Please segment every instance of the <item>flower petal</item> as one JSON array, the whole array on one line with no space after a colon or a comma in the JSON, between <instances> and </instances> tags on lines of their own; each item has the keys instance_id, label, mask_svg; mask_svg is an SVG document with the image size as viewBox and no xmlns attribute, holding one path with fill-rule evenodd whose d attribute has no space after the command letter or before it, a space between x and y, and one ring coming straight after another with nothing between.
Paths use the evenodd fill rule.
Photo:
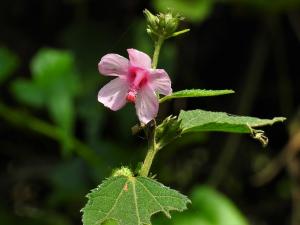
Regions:
<instances>
[{"instance_id":1,"label":"flower petal","mask_svg":"<svg viewBox=\"0 0 300 225\"><path fill-rule=\"evenodd\" d=\"M156 69L150 71L149 81L153 90L159 93L164 95L168 95L172 93L171 82L171 81L166 71L162 69Z\"/></svg>"},{"instance_id":2,"label":"flower petal","mask_svg":"<svg viewBox=\"0 0 300 225\"><path fill-rule=\"evenodd\" d=\"M143 68L150 69L151 67L151 58L146 54L142 52L135 49L127 49L127 50L129 57L130 62L132 66Z\"/></svg>"},{"instance_id":3,"label":"flower petal","mask_svg":"<svg viewBox=\"0 0 300 225\"><path fill-rule=\"evenodd\" d=\"M123 107L126 103L126 97L129 87L127 80L121 78L117 78L115 79L114 79L108 83L103 87L101 89L98 94L98 101L102 103L107 107L114 111L118 110Z\"/></svg>"},{"instance_id":4,"label":"flower petal","mask_svg":"<svg viewBox=\"0 0 300 225\"><path fill-rule=\"evenodd\" d=\"M137 96L135 105L137 114L139 119L142 123L146 124L156 117L158 112L159 104L157 96L154 91L150 86L146 85L144 87L140 89Z\"/></svg>"},{"instance_id":5,"label":"flower petal","mask_svg":"<svg viewBox=\"0 0 300 225\"><path fill-rule=\"evenodd\" d=\"M104 75L115 76L125 76L128 74L129 60L120 55L116 54L105 54L107 55L103 56L98 64L98 69L100 73Z\"/></svg>"}]
</instances>

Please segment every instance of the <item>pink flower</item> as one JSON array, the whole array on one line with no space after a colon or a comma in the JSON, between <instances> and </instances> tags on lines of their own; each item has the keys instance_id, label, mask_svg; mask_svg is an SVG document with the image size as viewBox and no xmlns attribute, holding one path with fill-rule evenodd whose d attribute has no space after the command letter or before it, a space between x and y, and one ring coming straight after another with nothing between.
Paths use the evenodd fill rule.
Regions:
<instances>
[{"instance_id":1,"label":"pink flower","mask_svg":"<svg viewBox=\"0 0 300 225\"><path fill-rule=\"evenodd\" d=\"M136 111L139 119L142 123L146 124L157 116L159 105L157 93L158 94L168 95L172 93L171 82L169 77L165 70L161 69L151 69L151 60L148 55L135 49L127 49L129 60L117 54L108 54L102 57L98 65L99 72L104 75L113 76L117 77L101 88L98 94L98 101L102 103L107 107L115 111L123 107L127 102L131 102L135 104Z\"/></svg>"}]
</instances>

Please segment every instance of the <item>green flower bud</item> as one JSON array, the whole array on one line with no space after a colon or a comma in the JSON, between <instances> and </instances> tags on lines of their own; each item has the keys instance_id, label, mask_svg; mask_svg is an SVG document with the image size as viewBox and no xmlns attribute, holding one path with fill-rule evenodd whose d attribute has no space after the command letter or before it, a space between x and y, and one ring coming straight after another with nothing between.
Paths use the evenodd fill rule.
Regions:
<instances>
[{"instance_id":1,"label":"green flower bud","mask_svg":"<svg viewBox=\"0 0 300 225\"><path fill-rule=\"evenodd\" d=\"M171 12L170 11L166 13L161 13L157 15L153 15L149 10L145 9L144 12L147 22L147 28L146 30L149 35L155 40L156 40L160 37L162 37L166 39L173 36L177 29L180 21L184 19L178 14L175 15Z\"/></svg>"},{"instance_id":2,"label":"green flower bud","mask_svg":"<svg viewBox=\"0 0 300 225\"><path fill-rule=\"evenodd\" d=\"M174 16L170 13L166 13L164 18L165 22L165 26L166 34L167 32L170 36L171 35L177 30L178 26L180 20L183 20L177 15L178 16Z\"/></svg>"},{"instance_id":3,"label":"green flower bud","mask_svg":"<svg viewBox=\"0 0 300 225\"><path fill-rule=\"evenodd\" d=\"M158 29L158 25L159 21L158 17L152 14L149 10L146 9L143 11L146 17L147 23L147 26L148 24L150 30L153 29L151 30L156 30Z\"/></svg>"}]
</instances>

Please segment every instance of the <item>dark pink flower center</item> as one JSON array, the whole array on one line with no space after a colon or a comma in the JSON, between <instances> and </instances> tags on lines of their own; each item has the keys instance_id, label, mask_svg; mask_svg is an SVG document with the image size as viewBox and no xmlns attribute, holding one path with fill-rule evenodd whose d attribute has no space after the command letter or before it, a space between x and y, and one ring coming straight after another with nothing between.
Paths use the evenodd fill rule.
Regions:
<instances>
[{"instance_id":1,"label":"dark pink flower center","mask_svg":"<svg viewBox=\"0 0 300 225\"><path fill-rule=\"evenodd\" d=\"M128 79L130 86L126 97L127 101L134 103L136 99L137 94L140 88L141 88L146 84L148 80L148 76L149 72L146 70L138 67L134 67L132 66L130 67L129 68L129 72Z\"/></svg>"}]
</instances>

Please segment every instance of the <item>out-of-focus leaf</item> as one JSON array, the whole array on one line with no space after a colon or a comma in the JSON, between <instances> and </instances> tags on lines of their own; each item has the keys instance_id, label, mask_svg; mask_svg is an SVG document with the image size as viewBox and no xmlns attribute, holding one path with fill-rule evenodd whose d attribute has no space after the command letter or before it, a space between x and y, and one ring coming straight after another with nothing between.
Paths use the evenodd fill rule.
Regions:
<instances>
[{"instance_id":1,"label":"out-of-focus leaf","mask_svg":"<svg viewBox=\"0 0 300 225\"><path fill-rule=\"evenodd\" d=\"M164 97L159 100L160 104L161 103L168 100L176 98L183 98L200 97L220 96L219 95L231 94L235 92L232 90L212 90L196 89L192 89L190 90L183 90L175 92L174 92L170 95Z\"/></svg>"},{"instance_id":2,"label":"out-of-focus leaf","mask_svg":"<svg viewBox=\"0 0 300 225\"><path fill-rule=\"evenodd\" d=\"M192 200L194 209L196 209L200 216L208 221L213 225L222 225L226 224L239 225L247 225L249 224L246 219L234 204L234 203L225 196L214 189L207 186L201 186L196 188L192 194Z\"/></svg>"},{"instance_id":3,"label":"out-of-focus leaf","mask_svg":"<svg viewBox=\"0 0 300 225\"><path fill-rule=\"evenodd\" d=\"M51 49L44 48L37 53L32 60L31 65L31 69L33 78L41 88L43 88L45 92L47 91L49 95L58 89L63 88L71 96L75 94L78 88L78 76L75 70L75 63L73 55L67 51Z\"/></svg>"},{"instance_id":4,"label":"out-of-focus leaf","mask_svg":"<svg viewBox=\"0 0 300 225\"><path fill-rule=\"evenodd\" d=\"M74 110L72 100L66 93L62 92L57 92L59 93L53 93L53 95L48 99L49 109L51 115L57 124L58 124L63 128L67 130L72 130L72 125L74 121Z\"/></svg>"},{"instance_id":5,"label":"out-of-focus leaf","mask_svg":"<svg viewBox=\"0 0 300 225\"><path fill-rule=\"evenodd\" d=\"M117 177L112 177L104 181L99 187L95 189L88 195L89 201L83 209L83 225L102 224L106 221L111 219L118 221L118 225L140 225L151 224L150 218L154 213L163 212L168 217L170 217L170 210L181 211L186 210L186 204L191 201L185 196L176 191L171 189L152 179L146 177L116 176Z\"/></svg>"},{"instance_id":6,"label":"out-of-focus leaf","mask_svg":"<svg viewBox=\"0 0 300 225\"><path fill-rule=\"evenodd\" d=\"M74 114L74 109L75 111L73 104L72 99L68 94L68 93L64 91L59 91L61 92L54 92L50 97L49 95L48 103L49 111L51 116L55 122L57 124L61 127L63 128L64 134L65 136L62 143L66 151L72 147L69 142L70 141L69 137L72 135L73 129L74 120L75 115Z\"/></svg>"},{"instance_id":7,"label":"out-of-focus leaf","mask_svg":"<svg viewBox=\"0 0 300 225\"><path fill-rule=\"evenodd\" d=\"M249 225L247 219L232 201L224 195L212 188L207 186L200 186L195 188L191 195L192 204L190 209L182 213L174 213L173 220L167 220L160 216L154 219L154 224L159 225Z\"/></svg>"},{"instance_id":8,"label":"out-of-focus leaf","mask_svg":"<svg viewBox=\"0 0 300 225\"><path fill-rule=\"evenodd\" d=\"M57 124L65 130L66 140L68 140L67 136L72 134L74 119L74 106L73 99L78 91L79 84L78 75L75 68L76 68L73 54L67 51L58 50L45 48L40 50L33 59L31 63L31 68L33 76L33 81L43 92L45 98L44 100L53 119Z\"/></svg>"},{"instance_id":9,"label":"out-of-focus leaf","mask_svg":"<svg viewBox=\"0 0 300 225\"><path fill-rule=\"evenodd\" d=\"M229 3L231 3L248 6L249 7L254 7L258 9L267 11L276 12L281 12L290 10L295 9L295 8L300 6L300 1L298 0L230 0Z\"/></svg>"},{"instance_id":10,"label":"out-of-focus leaf","mask_svg":"<svg viewBox=\"0 0 300 225\"><path fill-rule=\"evenodd\" d=\"M213 0L188 0L190 1L184 0L153 0L153 3L157 11L165 12L169 9L175 12L179 13L187 19L193 22L200 22L206 19L210 14L213 8L214 2Z\"/></svg>"},{"instance_id":11,"label":"out-of-focus leaf","mask_svg":"<svg viewBox=\"0 0 300 225\"><path fill-rule=\"evenodd\" d=\"M12 84L12 91L18 100L26 104L33 105L31 106L39 107L43 105L45 97L43 92L37 84L27 80L22 80L21 79L14 81Z\"/></svg>"},{"instance_id":12,"label":"out-of-focus leaf","mask_svg":"<svg viewBox=\"0 0 300 225\"><path fill-rule=\"evenodd\" d=\"M32 59L31 64L32 80L24 81L26 80L18 80L13 83L12 90L18 99L27 104L34 106L46 106L53 120L58 126L62 128L63 133L61 138L64 149L70 149L70 136L72 136L75 117L74 100L75 97L79 91L79 78L76 69L74 57L72 53L68 51L44 48L38 51L38 53Z\"/></svg>"},{"instance_id":13,"label":"out-of-focus leaf","mask_svg":"<svg viewBox=\"0 0 300 225\"><path fill-rule=\"evenodd\" d=\"M0 83L1 83L7 79L19 65L19 60L17 56L12 52L8 49L3 47L1 48L0 49Z\"/></svg>"}]
</instances>

